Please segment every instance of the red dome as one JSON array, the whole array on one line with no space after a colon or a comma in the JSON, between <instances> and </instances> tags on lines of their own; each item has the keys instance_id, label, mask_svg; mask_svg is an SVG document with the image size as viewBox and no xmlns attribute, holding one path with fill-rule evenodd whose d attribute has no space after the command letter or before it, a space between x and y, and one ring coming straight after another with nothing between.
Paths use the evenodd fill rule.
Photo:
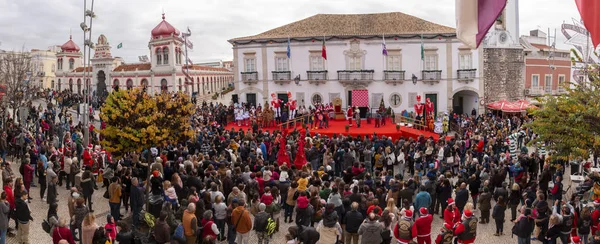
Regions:
<instances>
[{"instance_id":1,"label":"red dome","mask_svg":"<svg viewBox=\"0 0 600 244\"><path fill-rule=\"evenodd\" d=\"M66 42L66 43L61 46L62 51L65 52L79 52L80 50L80 49L72 40L72 36L70 36L70 40Z\"/></svg>"},{"instance_id":2,"label":"red dome","mask_svg":"<svg viewBox=\"0 0 600 244\"><path fill-rule=\"evenodd\" d=\"M162 19L163 19L151 32L153 38L162 37L166 37L171 36L172 33L174 36L178 36L180 34L179 30L178 30L166 21L165 17L163 12Z\"/></svg>"}]
</instances>

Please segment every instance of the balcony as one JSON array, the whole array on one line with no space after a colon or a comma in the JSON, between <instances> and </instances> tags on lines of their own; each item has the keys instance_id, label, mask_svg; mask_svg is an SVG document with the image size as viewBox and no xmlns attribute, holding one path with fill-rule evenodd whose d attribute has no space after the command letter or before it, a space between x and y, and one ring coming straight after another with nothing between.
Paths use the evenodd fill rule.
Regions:
<instances>
[{"instance_id":1,"label":"balcony","mask_svg":"<svg viewBox=\"0 0 600 244\"><path fill-rule=\"evenodd\" d=\"M405 79L405 71L404 71L384 70L384 80L386 83L387 84L391 84L395 85L399 84L403 84L403 83Z\"/></svg>"},{"instance_id":2,"label":"balcony","mask_svg":"<svg viewBox=\"0 0 600 244\"><path fill-rule=\"evenodd\" d=\"M566 94L567 92L567 91L564 87L560 86L558 88L558 94Z\"/></svg>"},{"instance_id":3,"label":"balcony","mask_svg":"<svg viewBox=\"0 0 600 244\"><path fill-rule=\"evenodd\" d=\"M471 82L475 79L476 73L476 69L461 69L457 70L457 77L459 82L463 82L467 83Z\"/></svg>"},{"instance_id":4,"label":"balcony","mask_svg":"<svg viewBox=\"0 0 600 244\"><path fill-rule=\"evenodd\" d=\"M344 86L348 85L361 86L368 86L373 80L374 70L340 70L342 71L337 71L338 73L338 78L339 82L343 84Z\"/></svg>"},{"instance_id":5,"label":"balcony","mask_svg":"<svg viewBox=\"0 0 600 244\"><path fill-rule=\"evenodd\" d=\"M291 81L291 72L289 71L272 71L272 78L275 83L281 85L285 83L290 83Z\"/></svg>"},{"instance_id":6,"label":"balcony","mask_svg":"<svg viewBox=\"0 0 600 244\"><path fill-rule=\"evenodd\" d=\"M532 87L530 88L525 90L525 95L528 96L540 96L544 95L544 91L543 87Z\"/></svg>"},{"instance_id":7,"label":"balcony","mask_svg":"<svg viewBox=\"0 0 600 244\"><path fill-rule=\"evenodd\" d=\"M250 85L258 83L258 74L256 71L253 71L249 72L241 72L241 79L243 83Z\"/></svg>"},{"instance_id":8,"label":"balcony","mask_svg":"<svg viewBox=\"0 0 600 244\"><path fill-rule=\"evenodd\" d=\"M318 85L321 84L325 84L327 81L327 77L328 71L326 70L323 70L319 71L307 71L307 79L310 84L314 84Z\"/></svg>"},{"instance_id":9,"label":"balcony","mask_svg":"<svg viewBox=\"0 0 600 244\"><path fill-rule=\"evenodd\" d=\"M441 75L442 71L440 70L423 70L422 73L422 80L424 83L428 83L431 85L436 84L434 83L439 83L441 79Z\"/></svg>"}]
</instances>

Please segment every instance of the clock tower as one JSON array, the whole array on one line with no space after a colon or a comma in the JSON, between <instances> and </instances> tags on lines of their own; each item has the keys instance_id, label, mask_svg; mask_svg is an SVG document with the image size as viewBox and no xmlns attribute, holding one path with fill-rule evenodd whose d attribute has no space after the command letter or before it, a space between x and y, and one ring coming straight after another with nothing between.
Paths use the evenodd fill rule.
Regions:
<instances>
[{"instance_id":1,"label":"clock tower","mask_svg":"<svg viewBox=\"0 0 600 244\"><path fill-rule=\"evenodd\" d=\"M486 47L520 47L519 36L519 21L518 4L518 0L507 0L506 6L501 15L497 18L496 22L492 28L488 33L486 37L485 44Z\"/></svg>"}]
</instances>

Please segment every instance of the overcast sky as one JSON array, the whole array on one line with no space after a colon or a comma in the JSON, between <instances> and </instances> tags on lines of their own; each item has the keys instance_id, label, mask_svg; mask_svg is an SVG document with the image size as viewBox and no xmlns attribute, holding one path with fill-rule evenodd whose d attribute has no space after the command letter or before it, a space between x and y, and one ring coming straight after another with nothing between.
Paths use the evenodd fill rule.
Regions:
<instances>
[{"instance_id":1,"label":"overcast sky","mask_svg":"<svg viewBox=\"0 0 600 244\"><path fill-rule=\"evenodd\" d=\"M95 43L99 34L105 34L112 46L113 56L123 57L128 62L137 62L140 55L149 55L147 47L151 31L161 20L161 14L164 10L167 21L183 32L188 25L192 32L192 39L195 49L189 54L194 63L200 62L232 59L232 51L228 39L256 34L320 13L357 13L402 12L440 24L455 27L455 0L296 0L292 1L270 0L96 0L94 8L97 17L94 21L93 34ZM0 0L0 49L8 50L33 49L44 49L53 45L61 45L68 40L71 30L75 41L82 48L83 33L79 26L83 18L83 0ZM560 25L565 21L572 24L572 18L580 19L574 0L520 0L520 35L528 35L529 30L539 28L546 32L548 28L557 29L559 46L565 41L560 32ZM116 49L117 43L123 43L123 49Z\"/></svg>"}]
</instances>

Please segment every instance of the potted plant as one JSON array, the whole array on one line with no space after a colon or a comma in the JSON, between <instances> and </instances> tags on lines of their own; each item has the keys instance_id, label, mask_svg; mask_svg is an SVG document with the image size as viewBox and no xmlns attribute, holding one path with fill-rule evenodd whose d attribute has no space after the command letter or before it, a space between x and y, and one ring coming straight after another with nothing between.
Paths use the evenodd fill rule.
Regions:
<instances>
[{"instance_id":1,"label":"potted plant","mask_svg":"<svg viewBox=\"0 0 600 244\"><path fill-rule=\"evenodd\" d=\"M345 131L348 132L350 127L349 125L345 125Z\"/></svg>"},{"instance_id":2,"label":"potted plant","mask_svg":"<svg viewBox=\"0 0 600 244\"><path fill-rule=\"evenodd\" d=\"M400 131L400 126L398 123L396 126L396 130L399 131Z\"/></svg>"}]
</instances>

